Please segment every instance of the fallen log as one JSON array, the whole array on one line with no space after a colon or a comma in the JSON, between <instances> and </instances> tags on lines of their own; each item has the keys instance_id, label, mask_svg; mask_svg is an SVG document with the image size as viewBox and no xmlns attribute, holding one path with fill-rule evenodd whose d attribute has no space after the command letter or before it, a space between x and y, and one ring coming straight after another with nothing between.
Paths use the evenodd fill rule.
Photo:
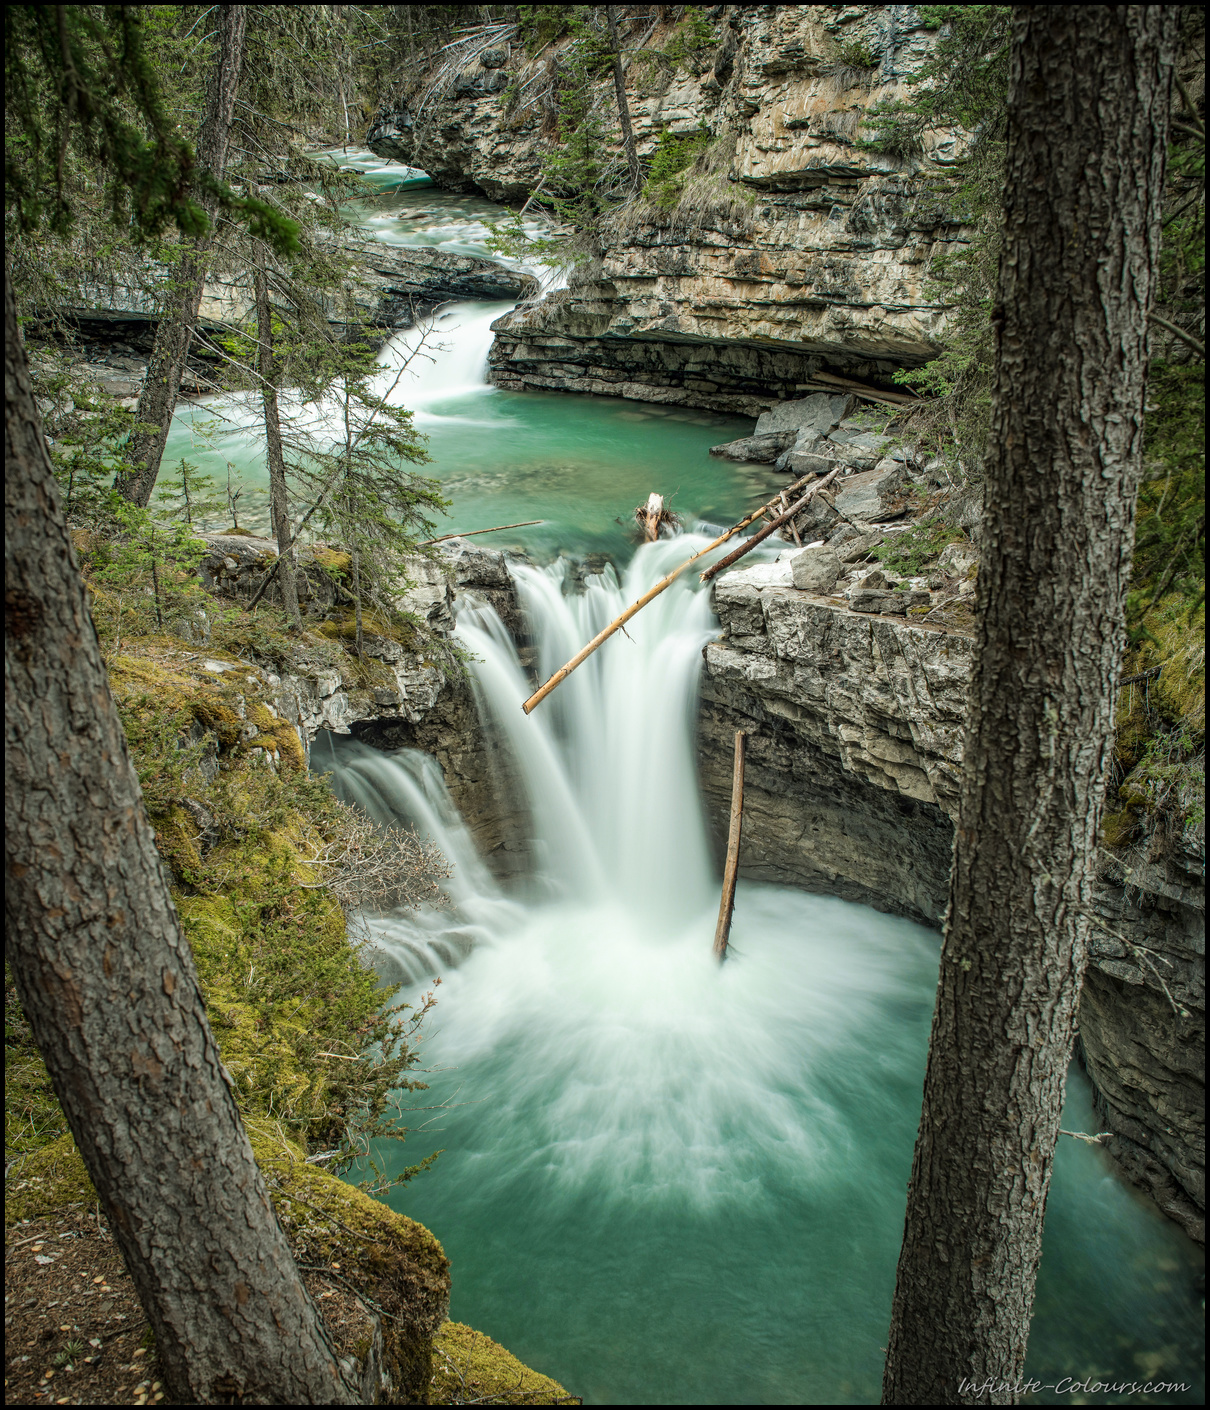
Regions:
<instances>
[{"instance_id":1,"label":"fallen log","mask_svg":"<svg viewBox=\"0 0 1210 1410\"><path fill-rule=\"evenodd\" d=\"M811 382L829 387L839 387L866 398L884 401L893 405L910 406L921 400L919 394L887 391L852 379L821 371L811 374Z\"/></svg>"},{"instance_id":2,"label":"fallen log","mask_svg":"<svg viewBox=\"0 0 1210 1410\"><path fill-rule=\"evenodd\" d=\"M733 783L727 853L725 863L720 907L714 940L713 954L720 963L726 958L733 910L738 868L742 821L746 733L736 730L734 745Z\"/></svg>"},{"instance_id":3,"label":"fallen log","mask_svg":"<svg viewBox=\"0 0 1210 1410\"><path fill-rule=\"evenodd\" d=\"M521 521L521 522L477 530L452 533L422 542L417 547L429 546L452 539L522 527L540 525L547 521Z\"/></svg>"},{"instance_id":4,"label":"fallen log","mask_svg":"<svg viewBox=\"0 0 1210 1410\"><path fill-rule=\"evenodd\" d=\"M736 549L700 574L700 581L705 582L740 559L799 513L816 493L829 484L839 474L839 466L810 487L804 496L746 540Z\"/></svg>"},{"instance_id":5,"label":"fallen log","mask_svg":"<svg viewBox=\"0 0 1210 1410\"><path fill-rule=\"evenodd\" d=\"M705 547L681 563L597 635L574 657L547 680L521 707L527 715L575 669L640 610L672 584L680 574L694 562L712 551L768 512L776 501L776 497L752 512ZM787 488L787 494L802 487L812 476L803 477Z\"/></svg>"}]
</instances>

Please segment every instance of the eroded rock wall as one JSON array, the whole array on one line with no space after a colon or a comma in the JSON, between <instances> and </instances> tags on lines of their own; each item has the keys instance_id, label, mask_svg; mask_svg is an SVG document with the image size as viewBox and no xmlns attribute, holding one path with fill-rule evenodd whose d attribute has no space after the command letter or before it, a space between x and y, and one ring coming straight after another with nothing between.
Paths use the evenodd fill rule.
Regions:
<instances>
[{"instance_id":1,"label":"eroded rock wall","mask_svg":"<svg viewBox=\"0 0 1210 1410\"><path fill-rule=\"evenodd\" d=\"M673 66L652 56L671 39L670 27L646 13L630 21L627 93L639 154L650 157L663 133L710 132L709 171L695 176L676 210L635 205L605 231L600 257L573 276L571 286L498 321L490 374L500 386L589 392L756 415L779 398L792 396L823 368L877 380L935 355L944 313L924 285L924 270L939 246L962 240L962 230L943 221L920 178L954 161L961 138L954 132L926 132L924 156L907 160L862 148L873 106L898 95L929 54L932 39L912 6L725 6L713 12L714 46ZM498 200L522 200L539 183L542 154L555 132L540 100L566 39L530 60L515 42L498 69L485 70L468 45L466 70L422 86L381 113L366 139L374 151L425 168L441 186L477 189ZM616 107L603 82L599 110L613 121Z\"/></svg>"},{"instance_id":2,"label":"eroded rock wall","mask_svg":"<svg viewBox=\"0 0 1210 1410\"><path fill-rule=\"evenodd\" d=\"M728 821L734 731L748 731L742 875L842 896L939 927L946 903L953 828L959 797L965 705L973 645L969 632L897 616L851 610L852 597L818 597L787 585L786 565L776 564L721 576L715 594L724 635L706 648L698 733L701 786L717 848L723 849ZM1131 864L1102 853L1094 893L1089 963L1080 1012L1081 1053L1095 1090L1107 1146L1124 1171L1194 1238L1204 1241L1204 843L1190 837L1165 847L1157 858Z\"/></svg>"}]
</instances>

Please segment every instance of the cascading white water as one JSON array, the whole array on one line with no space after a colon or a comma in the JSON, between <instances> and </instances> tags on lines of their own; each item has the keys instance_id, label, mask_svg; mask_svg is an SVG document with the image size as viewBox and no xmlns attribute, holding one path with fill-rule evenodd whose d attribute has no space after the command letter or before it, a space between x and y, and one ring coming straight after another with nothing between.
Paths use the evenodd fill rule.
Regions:
<instances>
[{"instance_id":1,"label":"cascading white water","mask_svg":"<svg viewBox=\"0 0 1210 1410\"><path fill-rule=\"evenodd\" d=\"M530 717L519 708L532 689L510 638L491 607L464 606L459 619L458 638L473 655L472 678L481 709L506 741L533 820L528 843L536 863L529 889L551 902L628 907L653 922L704 925L711 903L710 866L691 752L691 722L703 646L715 629L707 595L683 581L661 596L618 637L586 662ZM512 908L476 854L433 760L413 750L388 753L327 741L316 746L314 765L333 768L338 791L383 823L403 817L440 846L455 868L450 911L371 920L380 943L411 981L426 977L434 934L444 927L463 936L467 909L483 912ZM589 578L583 592L568 592L566 558L544 569L515 565L519 597L539 646L539 672L547 676L655 580L706 542L694 534L641 547L620 583L612 567Z\"/></svg>"},{"instance_id":2,"label":"cascading white water","mask_svg":"<svg viewBox=\"0 0 1210 1410\"><path fill-rule=\"evenodd\" d=\"M411 819L454 863L449 908L372 919L388 979L411 993L441 975L440 1003L426 1023L431 1112L404 1114L409 1144L382 1143L374 1158L391 1174L437 1147L447 1148L431 1175L387 1195L392 1205L433 1228L453 1260L453 1316L486 1332L593 1403L872 1403L877 1397L936 974L936 937L907 922L828 898L740 882L729 963L720 969L709 954L718 901L693 774L692 725L700 649L714 622L692 576L643 611L526 718L518 706L532 687L493 612L468 606L459 615L480 704L525 794L530 875L505 889L486 871L450 802L435 761L414 752L379 753L347 739L317 742L312 761L379 820ZM603 399L493 394L482 378L497 306L450 306L393 398L414 408L458 502L459 528L550 516L542 550L610 547L597 536L653 487L692 495L693 512L734 519L769 487L750 476L706 492L711 476L740 474L704 448L747 431ZM1143 1208L1109 1171L1099 1148L1065 1140L1056 1156L1028 1369L1042 1380L1070 1372L1111 1379L1135 1367L1194 1383L1186 1403L1198 1403L1199 1304L1187 1294L1196 1258L1175 1228ZM619 582L610 569L573 593L566 563L514 569L546 676L696 543L691 536L638 550ZM1085 1079L1072 1073L1064 1126L1096 1130ZM407 333L382 352L384 387L416 341ZM462 211L453 239L473 237Z\"/></svg>"},{"instance_id":3,"label":"cascading white water","mask_svg":"<svg viewBox=\"0 0 1210 1410\"><path fill-rule=\"evenodd\" d=\"M533 876L507 895L480 863L432 760L408 750L386 755L343 740L335 750L334 784L379 819L407 818L441 845L456 868L449 909L371 920L376 939L410 990L444 979L425 1050L433 1074L404 1153L390 1144L375 1157L389 1171L446 1146L434 1174L388 1198L440 1235L455 1267L453 1312L596 1403L867 1403L876 1400L936 973L936 937L917 925L836 900L741 881L732 933L734 958L720 969L710 954L717 897L692 764L692 721L702 645L714 629L707 596L690 577L657 599L526 717L519 706L532 689L504 628L490 608L465 606L459 619L480 703L528 796ZM1140 1322L1137 1267L1181 1267L1180 1236L1157 1216L1142 1229L1137 1204L1083 1143L1067 1142L1058 1152L1031 1348L1033 1374L1076 1367L1105 1376L1120 1365L1121 1348L1195 1344L1196 1307L1163 1281ZM545 677L702 539L689 535L639 549L619 582L611 569L572 592L567 562L513 568ZM1085 1082L1073 1076L1065 1125L1095 1130Z\"/></svg>"},{"instance_id":4,"label":"cascading white water","mask_svg":"<svg viewBox=\"0 0 1210 1410\"><path fill-rule=\"evenodd\" d=\"M742 960L720 975L710 950L718 902L692 759L692 722L703 646L716 628L707 595L689 575L654 601L528 717L519 708L532 689L508 635L490 607L463 609L457 634L476 659L471 668L481 710L504 740L529 805L534 873L522 897L507 898L475 856L432 761L410 750L387 755L343 745L333 777L338 790L379 818L404 817L439 844L457 867L450 910L375 918L368 922L394 973L415 984L444 976L440 1045L463 1061L525 1043L532 1051L536 1079L511 1093L511 1116L525 1125L533 1157L574 1185L608 1178L610 1197L679 1189L682 1197L708 1201L755 1179L750 1154L728 1159L728 1134L742 1112L762 1130L760 1164L773 1149L785 1163L815 1163L826 1146L845 1140L827 1101L807 1085L830 1047L880 1004L927 985L933 962L925 931L829 901L809 903L830 922L797 935L787 917L804 909L804 897L773 887L743 887L733 937ZM670 568L708 541L695 534L640 547L620 582L611 567L569 592L567 559L543 569L517 564L514 573L545 677ZM713 1060L732 1013L741 1007L762 1017L741 1036L731 1031L727 1062ZM553 1106L541 1096L554 1068L562 1074ZM760 933L764 943L748 957L747 939ZM794 1010L813 1019L805 1026L790 1022ZM803 1104L814 1113L808 1130L801 1120ZM886 964L888 943L902 952Z\"/></svg>"}]
</instances>

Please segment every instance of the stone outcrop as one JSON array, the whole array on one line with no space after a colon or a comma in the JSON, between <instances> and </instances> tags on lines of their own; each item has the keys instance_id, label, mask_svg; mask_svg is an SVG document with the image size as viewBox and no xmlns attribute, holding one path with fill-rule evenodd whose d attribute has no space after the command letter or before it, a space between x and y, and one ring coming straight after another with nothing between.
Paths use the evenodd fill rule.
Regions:
<instances>
[{"instance_id":1,"label":"stone outcrop","mask_svg":"<svg viewBox=\"0 0 1210 1410\"><path fill-rule=\"evenodd\" d=\"M427 246L409 248L381 246L365 254L366 277L380 288L375 317L387 326L401 328L450 300L514 301L536 297L540 287L535 276L490 261Z\"/></svg>"},{"instance_id":2,"label":"stone outcrop","mask_svg":"<svg viewBox=\"0 0 1210 1410\"><path fill-rule=\"evenodd\" d=\"M234 679L251 669L276 715L295 727L307 757L321 731L355 736L379 748L418 748L437 758L452 798L485 860L501 875L522 869L526 853L514 843L529 832L518 810L520 791L506 772L506 753L483 729L469 680L451 648L458 598L490 603L519 640L523 634L515 588L502 554L457 538L441 546L439 560L417 556L407 561L410 586L398 596L397 605L423 625L423 643L415 648L367 628L362 641L367 662L359 671L346 651L331 650L318 656L301 642L294 662L276 670L221 656L203 662L203 669ZM273 542L250 535L203 535L210 550L202 562L203 580L211 590L246 601L258 588L277 553ZM341 557L321 544L305 551L299 580L301 601L312 608L329 608L336 600L332 578L321 562ZM205 646L210 626L204 618L174 625L176 633ZM340 638L348 637L350 626L340 623Z\"/></svg>"},{"instance_id":3,"label":"stone outcrop","mask_svg":"<svg viewBox=\"0 0 1210 1410\"><path fill-rule=\"evenodd\" d=\"M755 415L802 389L824 368L885 382L898 367L921 363L936 354L943 313L923 280L928 260L943 246L963 238L925 195L920 175L943 170L961 150L954 132L927 132L922 155L908 160L860 145L871 135L870 109L899 93L929 54L932 41L913 6L741 6L712 10L713 44L694 55L658 59L671 37L669 26L648 16L630 21L627 93L639 155L651 156L663 134L710 133L710 144L674 210L640 202L617 218L603 236L600 257L573 274L570 286L498 320L490 374L499 386L587 392ZM500 69L484 71L467 43L465 74L443 53L440 64L378 118L366 138L372 150L425 169L442 187L480 190L495 200L520 201L534 189L553 130L540 99L557 69L566 38L530 60L515 42ZM599 111L616 112L603 77Z\"/></svg>"},{"instance_id":4,"label":"stone outcrop","mask_svg":"<svg viewBox=\"0 0 1210 1410\"><path fill-rule=\"evenodd\" d=\"M844 596L818 596L793 588L796 554L782 561L720 576L715 595L724 635L706 648L698 736L701 786L718 848L725 844L731 782L732 739L737 727L748 731L742 875L838 895L938 926L944 911L961 770L964 716L974 637L960 619L957 628L912 615L911 605L889 616L883 573L868 573ZM1204 840L1189 835L1163 848L1157 857L1128 864L1105 852L1098 868L1089 964L1079 1018L1083 1061L1094 1083L1107 1146L1125 1172L1195 1239L1204 1240ZM954 546L949 567L960 574L978 562L971 544Z\"/></svg>"},{"instance_id":5,"label":"stone outcrop","mask_svg":"<svg viewBox=\"0 0 1210 1410\"><path fill-rule=\"evenodd\" d=\"M1099 1117L1110 1134L1104 1143L1124 1170L1200 1243L1205 1241L1205 1124L1204 1101L1205 1025L1204 839L1186 835L1162 848L1154 861L1138 860L1132 867L1108 852L1101 853L1090 941L1090 959L1080 1006L1081 1056L1094 1085Z\"/></svg>"},{"instance_id":6,"label":"stone outcrop","mask_svg":"<svg viewBox=\"0 0 1210 1410\"><path fill-rule=\"evenodd\" d=\"M383 330L405 329L452 300L514 301L536 297L539 287L534 276L488 260L430 247L392 247L364 241L352 250L360 263L361 309L374 325ZM131 268L127 277L102 283L84 280L63 312L85 340L76 369L118 398L137 398L142 387L159 317L163 286L170 274L168 267L150 262ZM248 319L254 313L250 277L214 273L206 282L197 322L203 333L221 332ZM212 390L222 370L215 357L207 355L204 340L195 344L181 387L186 396Z\"/></svg>"},{"instance_id":7,"label":"stone outcrop","mask_svg":"<svg viewBox=\"0 0 1210 1410\"><path fill-rule=\"evenodd\" d=\"M903 618L854 613L834 598L815 596L791 587L793 561L723 574L714 594L725 636L706 648L700 736L704 792L715 816L729 798L733 729L749 728L746 817L741 865L748 875L809 887L938 925L946 902L952 814L958 797L963 721L972 642L968 635L935 627L909 626Z\"/></svg>"}]
</instances>

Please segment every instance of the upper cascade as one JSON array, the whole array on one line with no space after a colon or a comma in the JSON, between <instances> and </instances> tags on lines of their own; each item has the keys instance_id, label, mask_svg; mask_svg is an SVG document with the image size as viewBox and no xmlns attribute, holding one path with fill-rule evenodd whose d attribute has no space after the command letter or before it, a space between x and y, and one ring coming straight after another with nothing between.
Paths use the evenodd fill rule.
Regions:
<instances>
[{"instance_id":1,"label":"upper cascade","mask_svg":"<svg viewBox=\"0 0 1210 1410\"><path fill-rule=\"evenodd\" d=\"M930 54L934 38L913 6L719 6L693 21L693 32L646 14L622 21L626 93L638 156L645 164L674 138L693 142L697 165L671 194L646 195L604 220L600 257L574 271L569 287L500 320L492 376L500 386L584 391L755 415L779 398L795 396L823 368L886 383L896 369L935 357L944 314L924 278L938 245L964 241L964 231L940 214L921 181L962 157L964 134L950 129L924 132L919 155L906 157L872 147L877 106L901 95ZM558 137L558 106L550 90L574 40L563 35L531 57L515 35L484 49L474 33L421 74L414 88L378 114L366 140L375 153L424 168L438 184L509 202L525 201L542 180L542 157ZM608 74L595 80L608 140L622 150L616 103Z\"/></svg>"}]
</instances>

